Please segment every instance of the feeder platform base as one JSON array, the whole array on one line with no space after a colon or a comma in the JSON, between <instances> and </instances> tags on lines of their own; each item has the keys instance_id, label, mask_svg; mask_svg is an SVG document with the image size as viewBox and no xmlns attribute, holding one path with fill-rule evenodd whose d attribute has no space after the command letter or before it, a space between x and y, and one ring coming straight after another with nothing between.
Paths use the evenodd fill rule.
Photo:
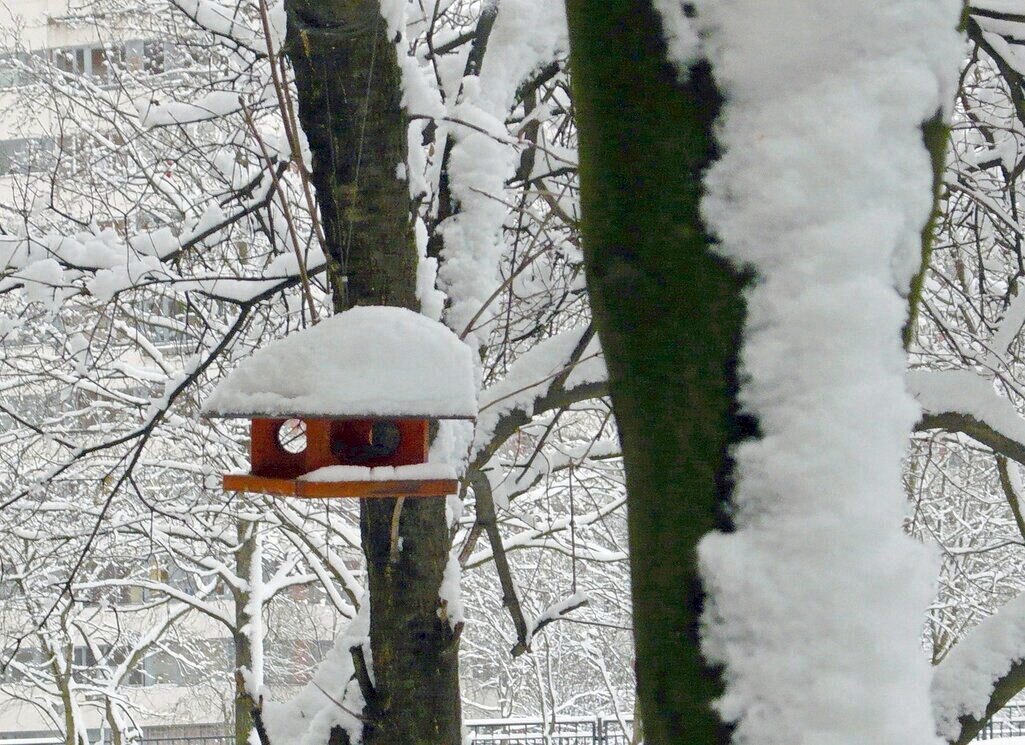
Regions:
<instances>
[{"instance_id":1,"label":"feeder platform base","mask_svg":"<svg viewBox=\"0 0 1025 745\"><path fill-rule=\"evenodd\" d=\"M359 481L317 481L259 476L251 474L224 474L222 482L224 491L241 491L287 497L312 498L384 498L407 497L438 497L458 493L458 481L453 479Z\"/></svg>"}]
</instances>

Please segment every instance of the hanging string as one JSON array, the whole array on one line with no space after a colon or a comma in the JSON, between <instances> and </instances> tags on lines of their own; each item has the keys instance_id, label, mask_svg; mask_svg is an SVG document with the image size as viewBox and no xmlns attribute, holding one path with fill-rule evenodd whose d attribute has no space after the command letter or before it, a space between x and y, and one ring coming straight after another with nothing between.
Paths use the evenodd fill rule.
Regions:
<instances>
[{"instance_id":1,"label":"hanging string","mask_svg":"<svg viewBox=\"0 0 1025 745\"><path fill-rule=\"evenodd\" d=\"M375 69L376 57L380 27L384 20L379 14L378 21L374 26L373 39L364 104L364 110L361 124L353 182L352 199L356 199L359 192L359 181L370 102ZM354 206L350 204L346 240L341 259L343 274L341 278L341 291L343 302L343 307L349 307L348 288L348 262L354 227Z\"/></svg>"},{"instance_id":2,"label":"hanging string","mask_svg":"<svg viewBox=\"0 0 1025 745\"><path fill-rule=\"evenodd\" d=\"M332 538L331 513L331 498L325 501L325 518L326 522L325 531L325 551L328 564L328 569L331 574L334 574L334 561L331 550Z\"/></svg>"}]
</instances>

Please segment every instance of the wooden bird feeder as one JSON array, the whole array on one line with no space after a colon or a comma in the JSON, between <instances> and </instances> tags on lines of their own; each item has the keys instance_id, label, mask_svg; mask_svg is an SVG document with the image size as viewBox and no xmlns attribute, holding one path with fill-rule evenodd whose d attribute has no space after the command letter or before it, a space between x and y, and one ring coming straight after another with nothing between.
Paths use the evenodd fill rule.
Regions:
<instances>
[{"instance_id":1,"label":"wooden bird feeder","mask_svg":"<svg viewBox=\"0 0 1025 745\"><path fill-rule=\"evenodd\" d=\"M429 428L438 419L472 419L476 412L471 350L444 326L412 311L387 307L359 307L325 320L316 326L275 341L250 356L219 384L204 406L204 416L251 419L250 473L223 475L223 489L308 498L350 497L354 498L443 496L457 492L458 484L451 464L428 463Z\"/></svg>"}]
</instances>

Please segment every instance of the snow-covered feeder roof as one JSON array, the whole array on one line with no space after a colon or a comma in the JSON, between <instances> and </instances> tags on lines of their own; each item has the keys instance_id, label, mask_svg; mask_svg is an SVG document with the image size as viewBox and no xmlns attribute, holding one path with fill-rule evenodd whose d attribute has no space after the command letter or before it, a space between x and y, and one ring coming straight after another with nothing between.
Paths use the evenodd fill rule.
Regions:
<instances>
[{"instance_id":1,"label":"snow-covered feeder roof","mask_svg":"<svg viewBox=\"0 0 1025 745\"><path fill-rule=\"evenodd\" d=\"M323 320L319 324L269 343L244 361L218 385L203 406L203 415L212 417L325 418L363 417L474 418L477 412L471 349L444 325L418 313L402 308L370 306L354 308Z\"/></svg>"}]
</instances>

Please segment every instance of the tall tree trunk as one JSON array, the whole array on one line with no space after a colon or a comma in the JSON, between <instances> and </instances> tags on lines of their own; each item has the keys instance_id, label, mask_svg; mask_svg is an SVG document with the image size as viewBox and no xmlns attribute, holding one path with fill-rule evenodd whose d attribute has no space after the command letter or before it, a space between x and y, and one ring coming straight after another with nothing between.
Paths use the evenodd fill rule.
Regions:
<instances>
[{"instance_id":1,"label":"tall tree trunk","mask_svg":"<svg viewBox=\"0 0 1025 745\"><path fill-rule=\"evenodd\" d=\"M728 732L709 704L722 690L716 670L707 667L698 648L698 626L703 599L697 568L696 544L709 530L726 528L724 506L731 488L729 447L755 428L738 414L736 367L744 310L744 277L710 250L713 243L699 217L703 170L716 155L711 128L722 102L705 63L694 64L683 83L667 60L660 19L649 0L567 0L579 144L585 260L594 319L609 368L610 390L623 448L627 485L638 690L646 743L653 745L727 742Z\"/></svg>"},{"instance_id":2,"label":"tall tree trunk","mask_svg":"<svg viewBox=\"0 0 1025 745\"><path fill-rule=\"evenodd\" d=\"M370 303L418 309L415 291L417 255L411 220L412 205L407 185L396 173L406 163L408 118L401 109L401 75L393 38L388 38L377 0L286 0L289 23L286 51L295 70L299 115L312 151L312 175L326 238L336 311ZM438 595L450 547L444 499L372 499L361 503L361 534L367 564L374 687L365 710L364 745L455 745L461 742L461 710L458 677L458 635L439 611ZM401 547L392 548L392 520L397 519ZM331 742L345 743L345 732L335 729Z\"/></svg>"}]
</instances>

